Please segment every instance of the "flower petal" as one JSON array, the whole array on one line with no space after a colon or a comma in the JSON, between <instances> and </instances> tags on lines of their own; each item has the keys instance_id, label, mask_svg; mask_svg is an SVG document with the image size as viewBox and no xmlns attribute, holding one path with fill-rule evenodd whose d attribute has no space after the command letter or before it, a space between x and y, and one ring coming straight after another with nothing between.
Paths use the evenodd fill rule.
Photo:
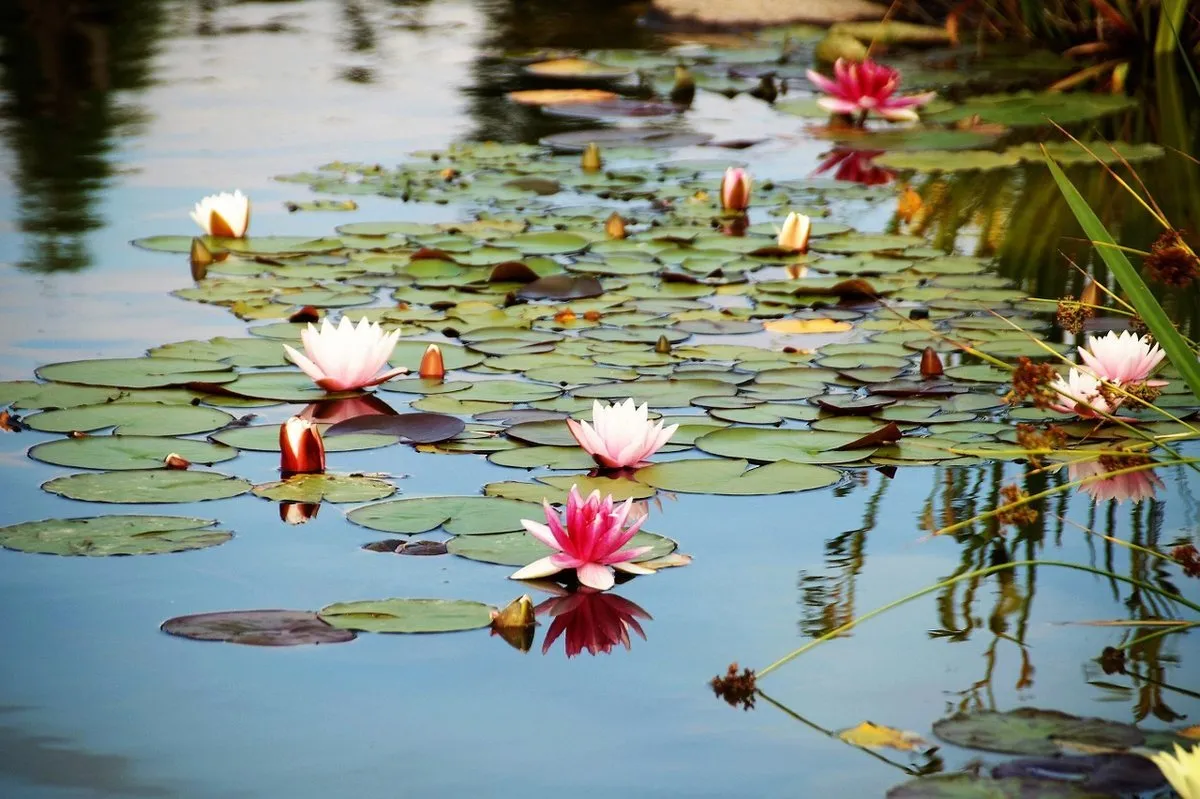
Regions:
<instances>
[{"instance_id":1,"label":"flower petal","mask_svg":"<svg viewBox=\"0 0 1200 799\"><path fill-rule=\"evenodd\" d=\"M550 576L561 571L561 569L553 563L551 556L547 556L531 563L510 575L510 579L520 580L525 579L533 579Z\"/></svg>"},{"instance_id":2,"label":"flower petal","mask_svg":"<svg viewBox=\"0 0 1200 799\"><path fill-rule=\"evenodd\" d=\"M586 563L576 568L577 578L581 584L603 592L613 587L615 580L612 570L606 566L595 563Z\"/></svg>"}]
</instances>

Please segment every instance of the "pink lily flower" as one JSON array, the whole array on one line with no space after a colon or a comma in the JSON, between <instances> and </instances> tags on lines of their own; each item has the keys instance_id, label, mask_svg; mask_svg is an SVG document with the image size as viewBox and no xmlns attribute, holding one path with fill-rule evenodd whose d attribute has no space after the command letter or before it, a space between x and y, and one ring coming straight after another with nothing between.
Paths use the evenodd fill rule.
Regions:
<instances>
[{"instance_id":1,"label":"pink lily flower","mask_svg":"<svg viewBox=\"0 0 1200 799\"><path fill-rule=\"evenodd\" d=\"M364 317L356 327L347 317L343 317L336 327L327 319L323 319L319 330L310 323L301 334L305 355L285 344L284 348L288 358L305 372L320 387L329 392L348 391L376 385L408 372L405 368L396 368L379 375L379 370L385 366L393 351L399 336L399 329L385 335L378 323L370 323Z\"/></svg>"},{"instance_id":2,"label":"pink lily flower","mask_svg":"<svg viewBox=\"0 0 1200 799\"><path fill-rule=\"evenodd\" d=\"M579 494L577 486L572 486L568 498L564 523L548 502L544 502L547 524L522 519L523 527L539 541L557 551L526 566L511 575L511 579L532 579L549 576L573 568L581 584L599 591L610 589L615 583L613 568L634 574L653 574L653 570L630 562L650 550L650 546L622 549L637 532L642 522L638 521L624 527L632 504L631 499L615 507L611 494L601 500L599 491L593 491L585 501Z\"/></svg>"},{"instance_id":3,"label":"pink lily flower","mask_svg":"<svg viewBox=\"0 0 1200 799\"><path fill-rule=\"evenodd\" d=\"M914 121L919 118L914 108L929 102L936 96L933 92L907 96L894 96L901 79L898 71L869 59L856 63L839 58L834 65L835 78L832 80L813 70L807 72L808 79L828 96L820 99L817 104L832 113L865 116L871 112L891 121Z\"/></svg>"},{"instance_id":4,"label":"pink lily flower","mask_svg":"<svg viewBox=\"0 0 1200 799\"><path fill-rule=\"evenodd\" d=\"M535 610L538 615L549 614L552 619L541 650L545 655L557 639L565 633L565 648L568 659L580 654L585 650L591 655L608 654L618 644L629 650L631 646L630 629L645 641L645 633L638 619L653 619L647 612L635 603L614 594L593 592L585 588L574 593L553 597L539 604Z\"/></svg>"},{"instance_id":5,"label":"pink lily flower","mask_svg":"<svg viewBox=\"0 0 1200 799\"><path fill-rule=\"evenodd\" d=\"M1049 407L1062 413L1074 413L1083 418L1096 418L1114 413L1120 403L1110 404L1100 390L1103 382L1090 373L1072 367L1066 378L1058 375L1049 385L1050 389L1056 393L1056 398Z\"/></svg>"},{"instance_id":6,"label":"pink lily flower","mask_svg":"<svg viewBox=\"0 0 1200 799\"><path fill-rule=\"evenodd\" d=\"M593 402L592 423L567 419L569 430L580 446L602 466L609 468L637 467L644 464L648 458L664 446L678 428L677 424L664 427L662 421L650 422L648 416L648 404L636 407L632 398L619 403L603 406L598 400Z\"/></svg>"},{"instance_id":7,"label":"pink lily flower","mask_svg":"<svg viewBox=\"0 0 1200 799\"><path fill-rule=\"evenodd\" d=\"M742 168L731 167L726 170L720 185L720 200L723 211L741 213L749 207L751 192L751 179L749 173Z\"/></svg>"},{"instance_id":8,"label":"pink lily flower","mask_svg":"<svg viewBox=\"0 0 1200 799\"><path fill-rule=\"evenodd\" d=\"M1113 330L1103 337L1091 336L1086 346L1079 349L1079 356L1097 377L1122 385L1144 382L1166 355L1161 348L1147 337L1139 336L1129 331L1118 334Z\"/></svg>"},{"instance_id":9,"label":"pink lily flower","mask_svg":"<svg viewBox=\"0 0 1200 799\"><path fill-rule=\"evenodd\" d=\"M1075 461L1068 464L1069 481L1086 480L1079 488L1092 497L1095 502L1114 500L1119 504L1128 499L1136 504L1143 500L1156 498L1156 491L1163 486L1162 481L1150 469L1105 477L1111 471L1098 459L1082 461Z\"/></svg>"}]
</instances>

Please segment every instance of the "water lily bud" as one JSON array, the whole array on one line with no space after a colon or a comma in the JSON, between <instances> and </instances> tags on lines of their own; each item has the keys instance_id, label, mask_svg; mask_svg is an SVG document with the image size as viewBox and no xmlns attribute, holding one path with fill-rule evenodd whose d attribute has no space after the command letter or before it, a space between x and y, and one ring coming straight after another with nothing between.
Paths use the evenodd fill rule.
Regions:
<instances>
[{"instance_id":1,"label":"water lily bud","mask_svg":"<svg viewBox=\"0 0 1200 799\"><path fill-rule=\"evenodd\" d=\"M294 415L280 427L279 441L281 449L281 471L286 474L322 473L325 469L325 450L322 438L317 428L311 422Z\"/></svg>"},{"instance_id":2,"label":"water lily bud","mask_svg":"<svg viewBox=\"0 0 1200 799\"><path fill-rule=\"evenodd\" d=\"M1079 301L1081 305L1090 306L1098 306L1102 305L1101 293L1098 285L1094 279L1088 278L1088 279L1081 293Z\"/></svg>"},{"instance_id":3,"label":"water lily bud","mask_svg":"<svg viewBox=\"0 0 1200 799\"><path fill-rule=\"evenodd\" d=\"M173 452L164 457L164 464L167 469L184 470L188 469L192 463L180 455Z\"/></svg>"},{"instance_id":4,"label":"water lily bud","mask_svg":"<svg viewBox=\"0 0 1200 799\"><path fill-rule=\"evenodd\" d=\"M297 525L304 524L318 515L320 503L286 502L280 502L279 508L280 519L290 525Z\"/></svg>"},{"instance_id":5,"label":"water lily bud","mask_svg":"<svg viewBox=\"0 0 1200 799\"><path fill-rule=\"evenodd\" d=\"M811 220L808 216L791 211L786 218L778 237L777 243L779 248L805 254L808 250L809 239L811 230Z\"/></svg>"},{"instance_id":6,"label":"water lily bud","mask_svg":"<svg viewBox=\"0 0 1200 799\"><path fill-rule=\"evenodd\" d=\"M200 238L194 237L192 240L189 259L193 279L197 281L204 279L206 275L208 266L215 261L213 254Z\"/></svg>"},{"instance_id":7,"label":"water lily bud","mask_svg":"<svg viewBox=\"0 0 1200 799\"><path fill-rule=\"evenodd\" d=\"M587 144L583 152L581 163L583 171L588 172L597 172L602 168L603 162L598 145L593 142Z\"/></svg>"},{"instance_id":8,"label":"water lily bud","mask_svg":"<svg viewBox=\"0 0 1200 799\"><path fill-rule=\"evenodd\" d=\"M515 599L500 611L493 611L491 624L493 628L512 627L523 627L535 624L534 607L530 596L526 594Z\"/></svg>"},{"instance_id":9,"label":"water lily bud","mask_svg":"<svg viewBox=\"0 0 1200 799\"><path fill-rule=\"evenodd\" d=\"M621 216L617 212L613 212L610 217L606 220L605 227L605 232L609 239L623 239L627 236L625 223Z\"/></svg>"},{"instance_id":10,"label":"water lily bud","mask_svg":"<svg viewBox=\"0 0 1200 799\"><path fill-rule=\"evenodd\" d=\"M665 335L660 335L655 346L655 352L661 354L667 354L671 352L671 344Z\"/></svg>"},{"instance_id":11,"label":"water lily bud","mask_svg":"<svg viewBox=\"0 0 1200 799\"><path fill-rule=\"evenodd\" d=\"M926 347L923 352L920 364L920 372L921 376L927 379L941 376L943 373L943 364L937 352L931 347Z\"/></svg>"},{"instance_id":12,"label":"water lily bud","mask_svg":"<svg viewBox=\"0 0 1200 799\"><path fill-rule=\"evenodd\" d=\"M694 79L689 70L683 65L676 65L674 76L674 84L669 95L670 101L677 106L690 107L694 99L696 88Z\"/></svg>"},{"instance_id":13,"label":"water lily bud","mask_svg":"<svg viewBox=\"0 0 1200 799\"><path fill-rule=\"evenodd\" d=\"M442 379L445 375L445 369L443 357L438 344L430 344L423 356L419 368L419 377L427 379Z\"/></svg>"},{"instance_id":14,"label":"water lily bud","mask_svg":"<svg viewBox=\"0 0 1200 799\"><path fill-rule=\"evenodd\" d=\"M742 213L748 208L750 202L751 188L751 179L748 173L740 168L730 167L725 172L720 187L720 198L722 209L727 212Z\"/></svg>"}]
</instances>

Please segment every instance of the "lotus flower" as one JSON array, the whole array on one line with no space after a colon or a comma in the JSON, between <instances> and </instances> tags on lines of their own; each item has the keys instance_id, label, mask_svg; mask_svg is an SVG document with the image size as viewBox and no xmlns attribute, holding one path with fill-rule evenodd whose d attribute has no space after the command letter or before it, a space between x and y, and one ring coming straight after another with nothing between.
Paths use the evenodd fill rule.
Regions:
<instances>
[{"instance_id":1,"label":"lotus flower","mask_svg":"<svg viewBox=\"0 0 1200 799\"><path fill-rule=\"evenodd\" d=\"M1079 356L1097 377L1122 385L1144 382L1166 355L1159 346L1152 343L1148 337L1142 337L1128 331L1119 334L1111 330L1105 337L1090 336L1087 346L1079 348Z\"/></svg>"},{"instance_id":2,"label":"lotus flower","mask_svg":"<svg viewBox=\"0 0 1200 799\"><path fill-rule=\"evenodd\" d=\"M1173 753L1163 752L1147 755L1159 768L1181 799L1200 799L1200 743L1193 747L1190 752L1175 744Z\"/></svg>"},{"instance_id":3,"label":"lotus flower","mask_svg":"<svg viewBox=\"0 0 1200 799\"><path fill-rule=\"evenodd\" d=\"M749 173L740 168L731 167L726 170L720 185L720 200L723 211L741 213L749 207L752 183Z\"/></svg>"},{"instance_id":4,"label":"lotus flower","mask_svg":"<svg viewBox=\"0 0 1200 799\"><path fill-rule=\"evenodd\" d=\"M1052 401L1050 408L1063 413L1074 413L1083 418L1092 418L1112 414L1120 404L1111 405L1101 392L1102 381L1090 374L1073 367L1067 377L1057 376L1049 385L1050 389L1056 393L1056 400Z\"/></svg>"},{"instance_id":5,"label":"lotus flower","mask_svg":"<svg viewBox=\"0 0 1200 799\"><path fill-rule=\"evenodd\" d=\"M442 379L445 375L445 371L444 360L439 347L437 344L430 344L423 356L419 366L419 377L429 379Z\"/></svg>"},{"instance_id":6,"label":"lotus flower","mask_svg":"<svg viewBox=\"0 0 1200 799\"><path fill-rule=\"evenodd\" d=\"M1119 504L1128 499L1136 504L1145 499L1154 499L1158 488L1163 486L1162 482L1150 469L1105 477L1111 471L1099 459L1070 462L1068 469L1069 478L1071 482L1093 478L1081 485L1080 489L1091 496L1095 502L1114 500Z\"/></svg>"},{"instance_id":7,"label":"lotus flower","mask_svg":"<svg viewBox=\"0 0 1200 799\"><path fill-rule=\"evenodd\" d=\"M565 633L565 646L567 657L571 658L586 650L592 655L607 654L618 644L630 650L631 642L629 633L631 629L645 641L646 637L638 619L652 619L648 613L635 603L614 594L592 592L585 588L574 593L549 599L539 604L535 610L537 614L550 614L552 620L543 643L542 651L545 655L557 639Z\"/></svg>"},{"instance_id":8,"label":"lotus flower","mask_svg":"<svg viewBox=\"0 0 1200 799\"><path fill-rule=\"evenodd\" d=\"M844 149L836 149L829 152L812 174L820 174L833 170L833 179L858 183L869 186L889 184L895 177L895 172L874 164L873 160L885 151Z\"/></svg>"},{"instance_id":9,"label":"lotus flower","mask_svg":"<svg viewBox=\"0 0 1200 799\"><path fill-rule=\"evenodd\" d=\"M648 405L636 407L632 398L606 406L597 401L593 402L592 423L567 419L567 426L579 445L602 466L609 468L635 467L641 465L667 442L677 429L677 424L664 427L661 421L651 423L648 418Z\"/></svg>"},{"instance_id":10,"label":"lotus flower","mask_svg":"<svg viewBox=\"0 0 1200 799\"><path fill-rule=\"evenodd\" d=\"M205 197L196 204L191 216L202 229L210 236L230 238L239 238L244 236L248 228L250 215L250 201L239 189L231 194L226 192Z\"/></svg>"},{"instance_id":11,"label":"lotus flower","mask_svg":"<svg viewBox=\"0 0 1200 799\"><path fill-rule=\"evenodd\" d=\"M322 438L317 428L310 422L297 416L292 416L280 427L279 440L281 451L281 471L286 474L321 473L325 468L325 450Z\"/></svg>"},{"instance_id":12,"label":"lotus flower","mask_svg":"<svg viewBox=\"0 0 1200 799\"><path fill-rule=\"evenodd\" d=\"M813 70L807 72L808 79L828 96L818 100L818 105L832 113L858 115L861 123L869 113L875 113L890 121L913 121L919 119L914 107L930 102L936 94L932 92L908 96L893 96L900 83L899 71L868 59L856 64L839 57L834 66L835 79L831 80Z\"/></svg>"},{"instance_id":13,"label":"lotus flower","mask_svg":"<svg viewBox=\"0 0 1200 799\"><path fill-rule=\"evenodd\" d=\"M576 486L572 486L568 498L564 524L549 503L544 501L547 524L522 519L523 527L541 542L558 551L526 566L511 575L511 579L531 579L548 576L573 568L581 584L602 592L614 586L613 567L633 574L653 574L652 570L630 562L648 551L650 547L623 548L636 533L641 523L637 522L625 526L632 502L631 498L616 507L611 494L601 500L599 491L593 491L586 500L582 499Z\"/></svg>"},{"instance_id":14,"label":"lotus flower","mask_svg":"<svg viewBox=\"0 0 1200 799\"><path fill-rule=\"evenodd\" d=\"M310 323L301 334L306 354L302 354L285 344L284 348L289 359L298 366L319 386L327 391L347 391L375 385L407 372L403 367L379 374L379 370L386 365L399 336L399 329L385 335L378 323L370 323L364 317L356 327L348 318L343 317L337 327L324 318L319 330Z\"/></svg>"},{"instance_id":15,"label":"lotus flower","mask_svg":"<svg viewBox=\"0 0 1200 799\"><path fill-rule=\"evenodd\" d=\"M811 220L808 216L791 211L786 218L777 239L777 243L780 248L806 254L808 250L808 245L811 229Z\"/></svg>"}]
</instances>

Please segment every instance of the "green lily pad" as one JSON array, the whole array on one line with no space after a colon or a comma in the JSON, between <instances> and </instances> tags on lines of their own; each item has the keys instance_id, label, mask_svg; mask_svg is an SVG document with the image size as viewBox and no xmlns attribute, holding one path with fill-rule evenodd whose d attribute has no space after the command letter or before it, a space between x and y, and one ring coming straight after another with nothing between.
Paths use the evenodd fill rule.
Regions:
<instances>
[{"instance_id":1,"label":"green lily pad","mask_svg":"<svg viewBox=\"0 0 1200 799\"><path fill-rule=\"evenodd\" d=\"M53 479L42 485L43 490L71 499L84 501L127 504L136 503L178 503L221 499L237 496L251 490L251 484L242 479L214 472L183 470L144 470L73 474Z\"/></svg>"},{"instance_id":2,"label":"green lily pad","mask_svg":"<svg viewBox=\"0 0 1200 799\"><path fill-rule=\"evenodd\" d=\"M0 406L11 406L18 410L35 409L58 409L97 404L111 401L121 396L121 389L103 387L81 386L59 383L41 383L34 381L10 381L0 383Z\"/></svg>"},{"instance_id":3,"label":"green lily pad","mask_svg":"<svg viewBox=\"0 0 1200 799\"><path fill-rule=\"evenodd\" d=\"M358 475L322 474L295 474L281 480L254 486L253 492L256 496L274 501L287 501L307 503L318 503L324 501L334 503L371 501L392 495L396 490L395 486L382 479Z\"/></svg>"},{"instance_id":4,"label":"green lily pad","mask_svg":"<svg viewBox=\"0 0 1200 799\"><path fill-rule=\"evenodd\" d=\"M1113 794L1092 792L1080 786L1053 780L1015 777L995 779L969 774L942 774L914 779L893 787L886 794L887 799L1103 799Z\"/></svg>"},{"instance_id":5,"label":"green lily pad","mask_svg":"<svg viewBox=\"0 0 1200 799\"><path fill-rule=\"evenodd\" d=\"M587 469L596 466L593 457L577 446L528 446L495 452L487 456L488 460L497 465L509 467L530 469L540 467L555 469Z\"/></svg>"},{"instance_id":6,"label":"green lily pad","mask_svg":"<svg viewBox=\"0 0 1200 799\"><path fill-rule=\"evenodd\" d=\"M391 598L387 599L333 603L320 610L317 615L325 622L338 629L382 633L435 633L461 631L481 628L490 625L494 608L481 603L461 600Z\"/></svg>"},{"instance_id":7,"label":"green lily pad","mask_svg":"<svg viewBox=\"0 0 1200 799\"><path fill-rule=\"evenodd\" d=\"M309 376L298 372L261 372L242 374L235 380L221 386L220 390L244 397L292 402L315 402L359 395L357 391L339 392L327 392L314 384Z\"/></svg>"},{"instance_id":8,"label":"green lily pad","mask_svg":"<svg viewBox=\"0 0 1200 799\"><path fill-rule=\"evenodd\" d=\"M797 463L840 463L849 462L870 456L872 449L844 451L837 449L860 438L854 434L790 429L762 429L738 427L730 427L711 432L696 439L695 447L707 453L724 457L761 462L791 461Z\"/></svg>"},{"instance_id":9,"label":"green lily pad","mask_svg":"<svg viewBox=\"0 0 1200 799\"><path fill-rule=\"evenodd\" d=\"M283 349L275 342L257 337L247 337L237 338L218 337L205 341L191 340L162 345L149 350L150 356L215 361L226 361L231 365L244 368L285 366L289 364Z\"/></svg>"},{"instance_id":10,"label":"green lily pad","mask_svg":"<svg viewBox=\"0 0 1200 799\"><path fill-rule=\"evenodd\" d=\"M724 381L705 379L682 379L662 380L641 379L633 381L601 384L583 387L574 391L576 398L620 401L632 397L637 404L647 403L653 408L680 408L689 406L696 397L730 395L737 394L737 386Z\"/></svg>"},{"instance_id":11,"label":"green lily pad","mask_svg":"<svg viewBox=\"0 0 1200 799\"><path fill-rule=\"evenodd\" d=\"M116 402L48 411L30 416L24 421L32 428L44 432L64 433L93 431L113 427L115 433L123 435L167 436L186 435L213 431L233 421L232 415L218 409L191 405L166 405L154 403L133 403Z\"/></svg>"},{"instance_id":12,"label":"green lily pad","mask_svg":"<svg viewBox=\"0 0 1200 799\"><path fill-rule=\"evenodd\" d=\"M814 241L811 245L812 249L819 252L846 254L900 250L910 246L924 244L925 240L921 237L896 234L866 234L851 233Z\"/></svg>"},{"instance_id":13,"label":"green lily pad","mask_svg":"<svg viewBox=\"0 0 1200 799\"><path fill-rule=\"evenodd\" d=\"M515 248L525 255L560 255L581 252L589 246L590 240L577 234L561 231L550 231L546 232L535 232L518 234L508 239L495 241L494 246Z\"/></svg>"},{"instance_id":14,"label":"green lily pad","mask_svg":"<svg viewBox=\"0 0 1200 799\"><path fill-rule=\"evenodd\" d=\"M483 496L440 496L408 498L370 505L353 510L346 516L350 521L368 528L393 533L410 534L423 533L440 528L454 535L479 535L523 530L521 519L542 520L545 515L541 506L531 503Z\"/></svg>"},{"instance_id":15,"label":"green lily pad","mask_svg":"<svg viewBox=\"0 0 1200 799\"><path fill-rule=\"evenodd\" d=\"M1052 755L1060 750L1058 741L1084 744L1092 748L1126 749L1140 745L1144 739L1142 732L1133 726L1099 718L1084 718L1056 711L1031 708L1021 708L1007 712L985 711L959 714L933 723L933 732L939 739L966 748L1020 755Z\"/></svg>"},{"instance_id":16,"label":"green lily pad","mask_svg":"<svg viewBox=\"0 0 1200 799\"><path fill-rule=\"evenodd\" d=\"M492 535L457 537L447 542L447 550L452 554L472 560L510 567L522 567L550 554L554 551L525 531ZM671 539L649 532L638 531L625 547L630 548L649 546L651 550L634 559L635 562L657 559L670 554L677 548L677 543Z\"/></svg>"},{"instance_id":17,"label":"green lily pad","mask_svg":"<svg viewBox=\"0 0 1200 799\"><path fill-rule=\"evenodd\" d=\"M142 555L170 553L217 546L232 538L232 532L211 529L217 521L186 517L130 515L108 515L90 518L52 519L18 524L0 528L0 546L23 552L70 556Z\"/></svg>"},{"instance_id":18,"label":"green lily pad","mask_svg":"<svg viewBox=\"0 0 1200 799\"><path fill-rule=\"evenodd\" d=\"M658 489L673 492L730 495L762 495L787 493L825 487L837 483L842 476L839 471L825 467L782 460L752 468L746 460L706 459L690 459L650 465L636 471L636 479Z\"/></svg>"},{"instance_id":19,"label":"green lily pad","mask_svg":"<svg viewBox=\"0 0 1200 799\"><path fill-rule=\"evenodd\" d=\"M35 373L44 380L92 386L104 386L124 388L151 388L185 384L190 382L225 383L233 381L237 376L229 364L215 361L169 358L146 357L85 360L51 364L38 368Z\"/></svg>"},{"instance_id":20,"label":"green lily pad","mask_svg":"<svg viewBox=\"0 0 1200 799\"><path fill-rule=\"evenodd\" d=\"M582 496L587 496L593 491L599 491L602 496L610 495L618 502L628 499L645 499L654 495L655 491L652 487L625 477L567 475L563 476L542 476L532 483L512 481L490 483L484 486L485 493L491 496L534 503L548 502L559 505L565 504L571 487L576 487ZM545 517L543 512L537 518Z\"/></svg>"},{"instance_id":21,"label":"green lily pad","mask_svg":"<svg viewBox=\"0 0 1200 799\"><path fill-rule=\"evenodd\" d=\"M105 470L130 470L164 468L165 457L174 453L195 464L210 465L232 459L239 453L234 448L202 441L154 436L113 435L60 439L39 444L28 450L29 457L42 462L66 467Z\"/></svg>"},{"instance_id":22,"label":"green lily pad","mask_svg":"<svg viewBox=\"0 0 1200 799\"><path fill-rule=\"evenodd\" d=\"M974 96L962 104L924 114L927 122L950 123L976 116L982 121L1011 127L1048 125L1051 121L1064 125L1087 121L1134 107L1137 100L1122 94L1116 95L1091 92L1035 92L1026 91L1010 94L995 94Z\"/></svg>"}]
</instances>

